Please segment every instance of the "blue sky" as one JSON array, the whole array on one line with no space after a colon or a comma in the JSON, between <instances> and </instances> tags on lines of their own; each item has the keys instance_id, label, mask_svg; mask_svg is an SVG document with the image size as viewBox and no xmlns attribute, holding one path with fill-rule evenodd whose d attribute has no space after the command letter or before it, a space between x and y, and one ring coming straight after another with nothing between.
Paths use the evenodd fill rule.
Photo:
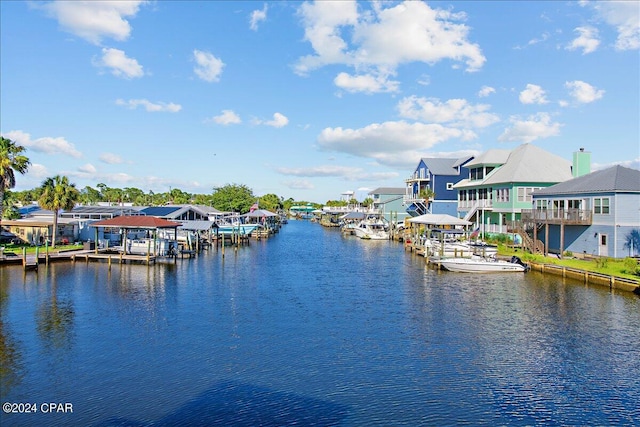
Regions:
<instances>
[{"instance_id":1,"label":"blue sky","mask_svg":"<svg viewBox=\"0 0 640 427\"><path fill-rule=\"evenodd\" d=\"M213 188L232 183L248 185L256 195L271 194L322 203L352 190L360 200L377 187L402 187L422 157L457 157L494 148L511 149L528 142L567 159L582 146L592 153L593 170L617 164L640 168L640 2L567 2L557 1L377 2L321 1L317 2L199 1L30 2L2 1L0 5L0 123L2 135L26 147L32 166L26 175L17 177L17 190L33 189L55 174L66 175L80 189L102 183L117 188L134 187L158 193L177 188L187 192L209 194Z\"/></svg>"}]
</instances>

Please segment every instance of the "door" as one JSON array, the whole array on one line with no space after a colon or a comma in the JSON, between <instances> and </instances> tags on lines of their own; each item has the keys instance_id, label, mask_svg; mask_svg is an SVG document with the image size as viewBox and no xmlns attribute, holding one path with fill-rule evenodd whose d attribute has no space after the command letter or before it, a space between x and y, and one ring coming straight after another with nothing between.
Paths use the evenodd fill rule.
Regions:
<instances>
[{"instance_id":1,"label":"door","mask_svg":"<svg viewBox=\"0 0 640 427\"><path fill-rule=\"evenodd\" d=\"M607 246L608 239L608 235L606 234L600 234L599 237L599 248L598 252L599 256L605 256L605 257L609 256L608 253L608 244Z\"/></svg>"}]
</instances>

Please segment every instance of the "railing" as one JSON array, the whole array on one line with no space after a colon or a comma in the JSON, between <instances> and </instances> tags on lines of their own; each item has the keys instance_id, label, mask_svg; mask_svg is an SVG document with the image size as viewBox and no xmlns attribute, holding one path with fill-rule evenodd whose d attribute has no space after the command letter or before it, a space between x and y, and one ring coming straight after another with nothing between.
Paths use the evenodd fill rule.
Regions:
<instances>
[{"instance_id":1,"label":"railing","mask_svg":"<svg viewBox=\"0 0 640 427\"><path fill-rule=\"evenodd\" d=\"M493 208L493 201L490 199L482 199L478 200L458 200L458 210L478 208L482 209Z\"/></svg>"},{"instance_id":2,"label":"railing","mask_svg":"<svg viewBox=\"0 0 640 427\"><path fill-rule=\"evenodd\" d=\"M539 223L554 224L577 225L592 225L592 212L590 211L578 209L521 209L521 221L525 223Z\"/></svg>"},{"instance_id":3,"label":"railing","mask_svg":"<svg viewBox=\"0 0 640 427\"><path fill-rule=\"evenodd\" d=\"M408 178L404 180L407 183L418 181L430 181L428 174L425 176L421 176L420 174L416 173L415 173Z\"/></svg>"}]
</instances>

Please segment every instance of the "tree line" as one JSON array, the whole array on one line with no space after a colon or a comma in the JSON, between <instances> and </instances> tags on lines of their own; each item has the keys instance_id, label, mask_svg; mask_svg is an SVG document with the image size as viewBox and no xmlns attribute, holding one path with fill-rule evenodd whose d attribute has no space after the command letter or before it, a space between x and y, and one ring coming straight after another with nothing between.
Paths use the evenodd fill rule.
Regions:
<instances>
[{"instance_id":1,"label":"tree line","mask_svg":"<svg viewBox=\"0 0 640 427\"><path fill-rule=\"evenodd\" d=\"M113 205L130 204L140 206L160 206L170 204L189 204L209 206L224 212L247 213L256 202L260 208L275 212L281 210L288 211L293 205L310 203L319 208L320 204L304 201L295 201L291 198L286 199L275 194L256 196L250 188L242 184L231 183L212 189L212 194L199 194L189 193L173 187L170 191L156 193L152 191L145 192L135 187L114 188L100 182L95 188L90 186L79 189L65 176L58 175L44 180L40 187L23 191L10 191L16 186L16 174L26 174L31 163L25 153L25 148L2 136L0 146L0 218L19 219L17 205L27 206L36 200L41 208L56 212L72 209L76 204L91 205L106 203ZM335 200L327 203L334 204Z\"/></svg>"}]
</instances>

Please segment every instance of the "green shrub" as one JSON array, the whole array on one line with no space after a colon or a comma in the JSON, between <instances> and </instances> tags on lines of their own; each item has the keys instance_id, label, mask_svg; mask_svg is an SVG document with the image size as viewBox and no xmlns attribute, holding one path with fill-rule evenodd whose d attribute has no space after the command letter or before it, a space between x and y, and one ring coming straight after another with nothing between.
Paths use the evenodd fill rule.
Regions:
<instances>
[{"instance_id":1,"label":"green shrub","mask_svg":"<svg viewBox=\"0 0 640 427\"><path fill-rule=\"evenodd\" d=\"M595 259L595 262L598 269L603 269L607 267L609 262L609 259L606 257L599 257Z\"/></svg>"}]
</instances>

